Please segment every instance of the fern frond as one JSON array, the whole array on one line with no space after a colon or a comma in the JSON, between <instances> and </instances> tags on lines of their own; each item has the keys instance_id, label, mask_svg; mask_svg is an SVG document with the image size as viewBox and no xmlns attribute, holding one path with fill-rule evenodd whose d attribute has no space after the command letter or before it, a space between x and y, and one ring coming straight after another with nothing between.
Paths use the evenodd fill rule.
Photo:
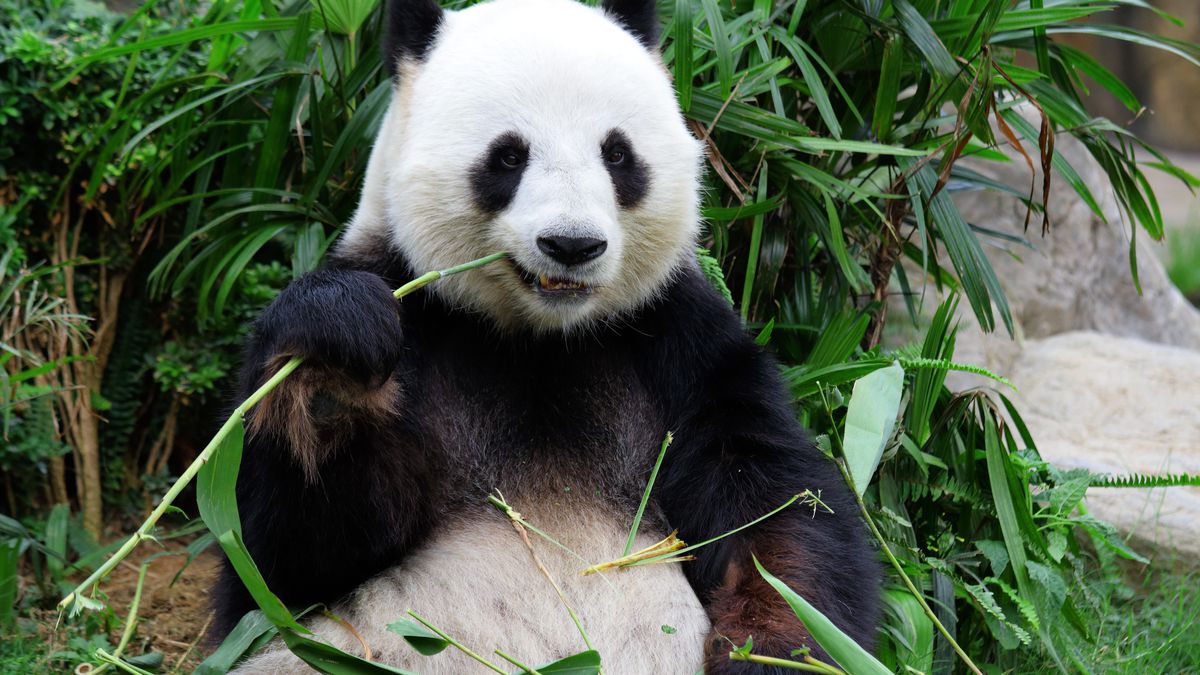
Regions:
<instances>
[{"instance_id":1,"label":"fern frond","mask_svg":"<svg viewBox=\"0 0 1200 675\"><path fill-rule=\"evenodd\" d=\"M1200 475L1180 473L1176 474L1153 475L1147 474L1132 474L1119 476L1105 475L1097 475L1092 477L1090 487L1097 488L1145 488L1191 486L1200 486Z\"/></svg>"},{"instance_id":2,"label":"fern frond","mask_svg":"<svg viewBox=\"0 0 1200 675\"><path fill-rule=\"evenodd\" d=\"M922 357L909 357L901 356L897 359L906 370L913 369L943 369L970 373L986 377L1011 388L1015 391L1018 390L1013 383L1006 378L980 366L958 363L943 359L934 359Z\"/></svg>"},{"instance_id":3,"label":"fern frond","mask_svg":"<svg viewBox=\"0 0 1200 675\"><path fill-rule=\"evenodd\" d=\"M733 307L734 302L732 295L726 283L719 261L711 255L709 250L701 247L697 247L696 254L701 270L712 287Z\"/></svg>"}]
</instances>

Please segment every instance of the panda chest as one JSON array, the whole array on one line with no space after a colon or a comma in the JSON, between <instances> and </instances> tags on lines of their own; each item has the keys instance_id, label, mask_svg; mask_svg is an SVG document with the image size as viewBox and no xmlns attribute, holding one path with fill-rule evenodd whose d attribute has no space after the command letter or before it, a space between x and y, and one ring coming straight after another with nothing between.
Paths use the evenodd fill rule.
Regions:
<instances>
[{"instance_id":1,"label":"panda chest","mask_svg":"<svg viewBox=\"0 0 1200 675\"><path fill-rule=\"evenodd\" d=\"M630 368L607 360L566 367L512 368L484 371L444 368L429 372L424 380L423 438L429 439L428 450L438 454L439 463L458 484L477 488L529 492L581 492L618 502L637 501L666 429L649 393Z\"/></svg>"}]
</instances>

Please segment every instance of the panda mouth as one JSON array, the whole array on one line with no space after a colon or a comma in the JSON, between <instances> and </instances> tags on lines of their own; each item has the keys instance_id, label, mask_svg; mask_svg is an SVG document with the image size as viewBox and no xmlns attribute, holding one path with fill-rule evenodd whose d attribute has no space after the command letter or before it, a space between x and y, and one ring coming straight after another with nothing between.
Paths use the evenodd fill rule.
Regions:
<instances>
[{"instance_id":1,"label":"panda mouth","mask_svg":"<svg viewBox=\"0 0 1200 675\"><path fill-rule=\"evenodd\" d=\"M570 279L555 277L545 274L536 274L525 269L514 263L515 271L522 281L529 286L538 295L546 298L581 299L591 294L593 288L586 283Z\"/></svg>"}]
</instances>

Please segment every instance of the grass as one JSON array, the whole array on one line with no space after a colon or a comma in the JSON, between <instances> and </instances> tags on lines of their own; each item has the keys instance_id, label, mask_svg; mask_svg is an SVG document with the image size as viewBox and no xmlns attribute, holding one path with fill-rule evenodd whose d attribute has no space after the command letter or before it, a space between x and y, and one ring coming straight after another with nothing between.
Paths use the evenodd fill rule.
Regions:
<instances>
[{"instance_id":1,"label":"grass","mask_svg":"<svg viewBox=\"0 0 1200 675\"><path fill-rule=\"evenodd\" d=\"M1167 230L1167 246L1166 267L1169 278L1192 303L1200 306L1200 225L1189 227L1178 227Z\"/></svg>"},{"instance_id":2,"label":"grass","mask_svg":"<svg viewBox=\"0 0 1200 675\"><path fill-rule=\"evenodd\" d=\"M1123 593L1114 587L1111 593L1097 598L1097 606L1084 617L1095 638L1093 652L1086 659L1093 673L1109 675L1142 675L1148 673L1195 674L1200 671L1200 562L1167 558L1155 560L1154 564L1125 572L1133 593ZM1027 657L1016 666L1015 672L1032 674L1058 672L1056 668L1040 659Z\"/></svg>"},{"instance_id":3,"label":"grass","mask_svg":"<svg viewBox=\"0 0 1200 675\"><path fill-rule=\"evenodd\" d=\"M44 670L46 655L46 646L43 640L32 635L22 634L4 635L0 641L0 672L9 673L32 673Z\"/></svg>"}]
</instances>

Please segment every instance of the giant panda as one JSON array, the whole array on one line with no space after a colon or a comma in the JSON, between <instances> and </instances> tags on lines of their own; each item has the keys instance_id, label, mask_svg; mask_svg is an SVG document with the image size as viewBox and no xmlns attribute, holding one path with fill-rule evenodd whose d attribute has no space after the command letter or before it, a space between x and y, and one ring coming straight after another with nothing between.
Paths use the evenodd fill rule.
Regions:
<instances>
[{"instance_id":1,"label":"giant panda","mask_svg":"<svg viewBox=\"0 0 1200 675\"><path fill-rule=\"evenodd\" d=\"M728 651L752 638L754 653L783 657L813 641L782 598L756 573L752 555L864 646L871 646L878 621L879 567L843 479L799 427L773 359L748 337L733 310L707 283L696 261L703 150L686 125L658 50L654 0L608 0L599 8L567 0L493 0L451 13L429 0L389 0L384 53L395 86L368 164L360 206L324 268L296 279L257 319L248 342L240 386L245 396L293 356L304 356L304 365L252 410L237 490L246 543L271 589L292 607L325 603L339 620L316 612L306 622L319 637L343 649L420 673L478 673L481 666L454 650L423 657L385 627L410 609L486 656L498 648L534 666L586 649L583 639L540 565L559 584L610 674L771 672L762 666L729 661ZM586 565L618 558L666 432L673 432L634 547L640 550L673 531L690 544L733 530L811 489L829 510L795 505L750 528L695 551L696 560L580 576ZM215 591L217 634L227 632L254 604L227 563ZM445 279L397 302L389 291L420 272L457 265L496 251L510 252L510 259ZM291 673L307 669L280 644L244 661L240 673ZM528 546L506 516L487 501L496 493L563 548L532 534Z\"/></svg>"}]
</instances>

